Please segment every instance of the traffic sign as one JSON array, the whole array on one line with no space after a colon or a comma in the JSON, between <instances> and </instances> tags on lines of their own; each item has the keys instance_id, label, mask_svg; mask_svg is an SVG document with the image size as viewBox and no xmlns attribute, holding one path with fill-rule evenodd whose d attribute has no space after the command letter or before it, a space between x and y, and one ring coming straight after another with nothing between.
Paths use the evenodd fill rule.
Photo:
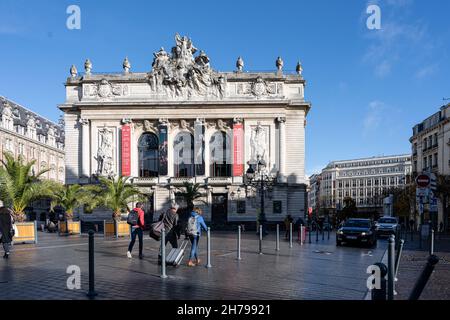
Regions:
<instances>
[{"instance_id":1,"label":"traffic sign","mask_svg":"<svg viewBox=\"0 0 450 320\"><path fill-rule=\"evenodd\" d=\"M429 187L431 180L429 176L425 174L422 174L417 176L416 181L417 186L421 188L425 188Z\"/></svg>"}]
</instances>

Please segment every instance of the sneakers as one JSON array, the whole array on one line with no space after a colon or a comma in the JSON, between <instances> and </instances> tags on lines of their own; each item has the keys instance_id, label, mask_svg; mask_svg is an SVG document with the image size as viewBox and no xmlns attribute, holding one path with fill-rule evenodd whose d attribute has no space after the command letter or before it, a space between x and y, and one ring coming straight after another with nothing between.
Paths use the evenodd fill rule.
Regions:
<instances>
[{"instance_id":1,"label":"sneakers","mask_svg":"<svg viewBox=\"0 0 450 320\"><path fill-rule=\"evenodd\" d=\"M11 253L7 252L9 253L5 253L3 257L4 259L8 259L9 258L9 254Z\"/></svg>"},{"instance_id":2,"label":"sneakers","mask_svg":"<svg viewBox=\"0 0 450 320\"><path fill-rule=\"evenodd\" d=\"M192 260L189 260L187 265L190 267L192 267L196 265Z\"/></svg>"},{"instance_id":3,"label":"sneakers","mask_svg":"<svg viewBox=\"0 0 450 320\"><path fill-rule=\"evenodd\" d=\"M200 265L201 261L202 260L198 259L196 261L196 265Z\"/></svg>"},{"instance_id":4,"label":"sneakers","mask_svg":"<svg viewBox=\"0 0 450 320\"><path fill-rule=\"evenodd\" d=\"M132 257L131 252L129 251L127 251L127 256L130 260Z\"/></svg>"},{"instance_id":5,"label":"sneakers","mask_svg":"<svg viewBox=\"0 0 450 320\"><path fill-rule=\"evenodd\" d=\"M141 259L141 261L144 257L145 256L141 254L140 256L139 254L139 259Z\"/></svg>"}]
</instances>

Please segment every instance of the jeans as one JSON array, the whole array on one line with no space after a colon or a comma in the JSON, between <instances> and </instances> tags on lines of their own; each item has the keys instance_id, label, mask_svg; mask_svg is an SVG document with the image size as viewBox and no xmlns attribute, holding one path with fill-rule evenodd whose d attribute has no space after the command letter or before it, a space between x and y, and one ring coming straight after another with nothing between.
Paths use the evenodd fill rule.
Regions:
<instances>
[{"instance_id":1,"label":"jeans","mask_svg":"<svg viewBox=\"0 0 450 320\"><path fill-rule=\"evenodd\" d=\"M189 237L191 244L190 260L192 260L195 258L197 261L198 259L198 245L200 236L199 235L193 236L195 235L190 235Z\"/></svg>"},{"instance_id":2,"label":"jeans","mask_svg":"<svg viewBox=\"0 0 450 320\"><path fill-rule=\"evenodd\" d=\"M9 254L10 253L11 243L2 243L3 248L5 252L5 254Z\"/></svg>"},{"instance_id":3,"label":"jeans","mask_svg":"<svg viewBox=\"0 0 450 320\"><path fill-rule=\"evenodd\" d=\"M131 252L135 243L136 238L136 234L138 236L139 240L139 256L142 256L143 248L143 232L141 228L133 228L131 235L131 241L128 248L128 251Z\"/></svg>"}]
</instances>

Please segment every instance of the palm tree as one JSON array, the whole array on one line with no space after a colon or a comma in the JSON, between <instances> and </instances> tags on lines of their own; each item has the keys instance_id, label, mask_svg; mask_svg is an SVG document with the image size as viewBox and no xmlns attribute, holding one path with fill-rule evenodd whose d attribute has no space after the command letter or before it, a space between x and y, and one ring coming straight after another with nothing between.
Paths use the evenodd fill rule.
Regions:
<instances>
[{"instance_id":1,"label":"palm tree","mask_svg":"<svg viewBox=\"0 0 450 320\"><path fill-rule=\"evenodd\" d=\"M200 189L200 184L198 183L192 184L194 183L184 182L183 184L184 190L182 189L178 189L181 191L177 194L182 197L183 197L187 205L188 212L192 211L194 207L194 202L196 201L200 201L204 203L206 202L198 199L203 198L203 194L199 191Z\"/></svg>"},{"instance_id":2,"label":"palm tree","mask_svg":"<svg viewBox=\"0 0 450 320\"><path fill-rule=\"evenodd\" d=\"M52 196L51 209L52 211L55 206L61 206L65 211L66 219L71 222L73 218L74 209L83 205L87 205L91 206L94 205L95 201L90 192L86 189L79 185L75 184L76 185L71 185L61 186L56 190L54 191L54 195Z\"/></svg>"},{"instance_id":3,"label":"palm tree","mask_svg":"<svg viewBox=\"0 0 450 320\"><path fill-rule=\"evenodd\" d=\"M38 179L49 170L48 169L40 171L36 174L31 170L36 162L35 160L25 163L20 155L17 160L16 160L12 154L5 152L4 155L4 159L0 162L4 165L0 169L0 197L6 205L12 208L16 221L22 222L26 220L25 211L26 207L36 200L42 198L51 197L55 188L58 184L57 182Z\"/></svg>"},{"instance_id":4,"label":"palm tree","mask_svg":"<svg viewBox=\"0 0 450 320\"><path fill-rule=\"evenodd\" d=\"M129 210L128 204L131 202L143 200L145 196L140 192L140 190L133 185L128 183L129 177L120 176L116 179L103 177L99 176L100 185L96 186L90 186L87 190L93 193L93 198L95 199L96 205L94 206L102 206L113 210L112 217L114 220L119 221L122 210Z\"/></svg>"}]
</instances>

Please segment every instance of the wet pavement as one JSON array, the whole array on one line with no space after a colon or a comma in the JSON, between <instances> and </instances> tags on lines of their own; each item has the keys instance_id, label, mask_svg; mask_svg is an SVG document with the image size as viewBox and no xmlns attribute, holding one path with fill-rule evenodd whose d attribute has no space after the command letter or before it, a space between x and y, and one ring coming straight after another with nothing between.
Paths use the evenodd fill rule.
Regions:
<instances>
[{"instance_id":1,"label":"wet pavement","mask_svg":"<svg viewBox=\"0 0 450 320\"><path fill-rule=\"evenodd\" d=\"M264 238L262 255L258 254L258 238L254 232L249 231L242 234L241 253L242 260L236 260L237 234L230 232L220 232L214 233L211 240L212 252L212 268L205 268L206 260L206 235L200 241L200 250L201 266L187 267L187 256L178 268L167 267L168 278L160 279L160 268L157 264L157 255L159 243L145 235L143 261L137 258L137 241L135 246L132 260L125 257L129 239L124 238L117 240L95 236L95 266L97 299L196 299L203 300L216 299L279 299L362 300L367 292L366 283L367 278L366 269L370 265L381 260L387 246L384 241L379 241L377 248L347 247L336 247L334 234L331 234L330 239L319 237L319 242L313 235L311 245L308 241L302 246L294 240L293 247L289 249L289 242L283 239L280 243L280 251L276 251L275 237L273 233ZM0 299L87 299L86 294L88 290L88 235L64 237L53 234L38 232L39 241L37 245L25 244L15 245L10 260L0 259ZM81 290L71 290L67 288L67 280L70 275L65 272L70 265L80 266L81 272Z\"/></svg>"}]
</instances>

